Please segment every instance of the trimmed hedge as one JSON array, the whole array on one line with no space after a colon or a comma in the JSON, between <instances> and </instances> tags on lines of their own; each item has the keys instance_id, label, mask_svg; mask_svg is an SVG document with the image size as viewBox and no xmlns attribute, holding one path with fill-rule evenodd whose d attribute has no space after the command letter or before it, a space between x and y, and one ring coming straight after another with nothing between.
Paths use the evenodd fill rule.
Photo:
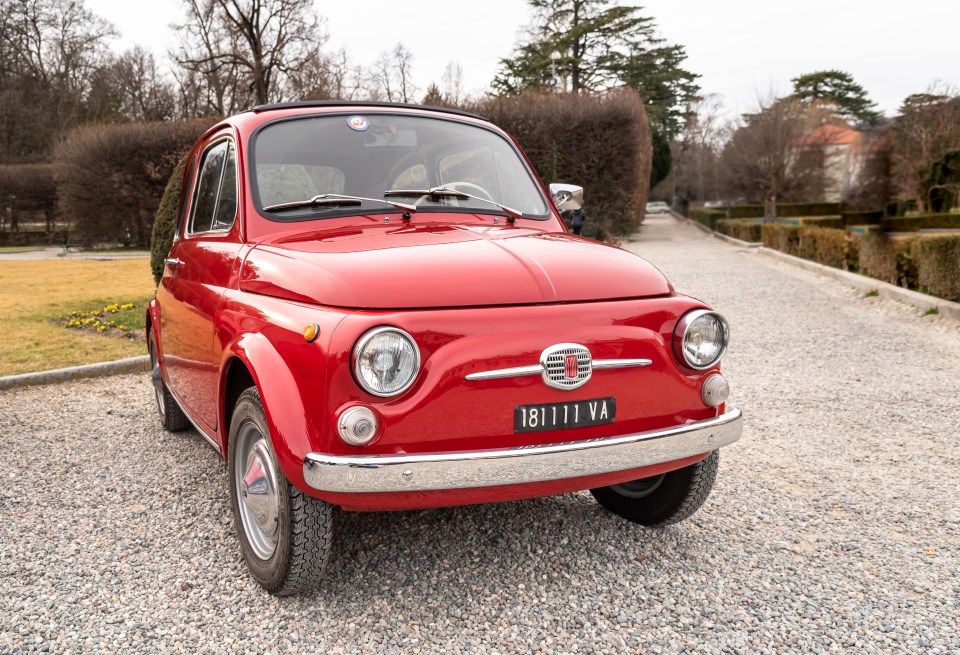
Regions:
<instances>
[{"instance_id":1,"label":"trimmed hedge","mask_svg":"<svg viewBox=\"0 0 960 655\"><path fill-rule=\"evenodd\" d=\"M861 272L875 278L907 288L917 288L918 276L916 266L910 255L911 246L916 236L890 236L882 232L870 231L859 237L859 263Z\"/></svg>"},{"instance_id":2,"label":"trimmed hedge","mask_svg":"<svg viewBox=\"0 0 960 655\"><path fill-rule=\"evenodd\" d=\"M79 240L89 242L120 242L131 245L149 246L155 215L172 170L201 134L214 123L210 118L192 121L138 123L84 126L71 132L55 151L60 210L63 217L71 220Z\"/></svg>"},{"instance_id":3,"label":"trimmed hedge","mask_svg":"<svg viewBox=\"0 0 960 655\"><path fill-rule=\"evenodd\" d=\"M712 230L716 230L718 221L728 218L725 210L720 210L703 208L695 208L690 211L690 217L700 223L708 227Z\"/></svg>"},{"instance_id":4,"label":"trimmed hedge","mask_svg":"<svg viewBox=\"0 0 960 655\"><path fill-rule=\"evenodd\" d=\"M49 227L56 216L57 195L54 174L54 166L50 164L20 164L16 165L0 165L0 212L10 205L21 224L27 219L42 217ZM16 198L11 200L11 195Z\"/></svg>"},{"instance_id":5,"label":"trimmed hedge","mask_svg":"<svg viewBox=\"0 0 960 655\"><path fill-rule=\"evenodd\" d=\"M799 256L799 233L801 228L797 226L778 223L765 223L761 225L761 239L764 246L792 255Z\"/></svg>"},{"instance_id":6,"label":"trimmed hedge","mask_svg":"<svg viewBox=\"0 0 960 655\"><path fill-rule=\"evenodd\" d=\"M569 182L583 187L587 219L583 234L602 239L610 239L634 231L644 219L652 161L652 143L646 112L640 95L630 89L620 89L601 94L531 94L488 98L466 108L486 116L517 139L543 182Z\"/></svg>"},{"instance_id":7,"label":"trimmed hedge","mask_svg":"<svg viewBox=\"0 0 960 655\"><path fill-rule=\"evenodd\" d=\"M825 265L846 270L855 270L858 266L858 248L851 238L841 229L822 227L801 227L798 234L799 239L798 250L799 256Z\"/></svg>"},{"instance_id":8,"label":"trimmed hedge","mask_svg":"<svg viewBox=\"0 0 960 655\"><path fill-rule=\"evenodd\" d=\"M884 230L894 232L916 231L922 229L960 229L960 214L939 213L941 214L924 214L906 217L895 217L882 219L881 224Z\"/></svg>"},{"instance_id":9,"label":"trimmed hedge","mask_svg":"<svg viewBox=\"0 0 960 655\"><path fill-rule=\"evenodd\" d=\"M840 203L783 203L777 205L777 216L790 218L840 215ZM730 218L764 218L764 205L734 205L730 209Z\"/></svg>"},{"instance_id":10,"label":"trimmed hedge","mask_svg":"<svg viewBox=\"0 0 960 655\"><path fill-rule=\"evenodd\" d=\"M960 301L960 234L949 235L924 235L911 243L911 257L915 261L918 274L918 286L921 291L950 301Z\"/></svg>"},{"instance_id":11,"label":"trimmed hedge","mask_svg":"<svg viewBox=\"0 0 960 655\"><path fill-rule=\"evenodd\" d=\"M717 221L717 231L737 239L753 243L761 241L761 228L762 222L754 219L724 219Z\"/></svg>"},{"instance_id":12,"label":"trimmed hedge","mask_svg":"<svg viewBox=\"0 0 960 655\"><path fill-rule=\"evenodd\" d=\"M841 211L841 217L845 226L864 225L878 225L883 217L883 211L845 211Z\"/></svg>"}]
</instances>

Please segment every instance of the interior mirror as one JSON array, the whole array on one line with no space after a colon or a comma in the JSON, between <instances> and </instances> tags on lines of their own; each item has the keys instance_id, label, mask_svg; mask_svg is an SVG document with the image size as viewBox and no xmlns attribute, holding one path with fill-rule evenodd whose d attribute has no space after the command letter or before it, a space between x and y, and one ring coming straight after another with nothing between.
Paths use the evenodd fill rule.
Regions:
<instances>
[{"instance_id":1,"label":"interior mirror","mask_svg":"<svg viewBox=\"0 0 960 655\"><path fill-rule=\"evenodd\" d=\"M556 205L558 211L572 210L581 209L583 202L583 187L575 185L556 183L549 184L549 192Z\"/></svg>"}]
</instances>

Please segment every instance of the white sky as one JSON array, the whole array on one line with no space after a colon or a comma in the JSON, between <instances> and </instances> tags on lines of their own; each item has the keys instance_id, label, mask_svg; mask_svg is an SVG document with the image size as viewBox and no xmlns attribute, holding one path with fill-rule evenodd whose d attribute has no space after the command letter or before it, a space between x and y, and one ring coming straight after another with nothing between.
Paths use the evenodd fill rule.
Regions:
<instances>
[{"instance_id":1,"label":"white sky","mask_svg":"<svg viewBox=\"0 0 960 655\"><path fill-rule=\"evenodd\" d=\"M700 74L701 92L720 94L732 115L752 108L758 97L789 93L793 76L834 67L851 73L885 113L893 114L907 95L924 90L937 79L960 85L960 0L915 0L895 3L889 0L640 0L644 15L653 16L665 40L686 46L688 70ZM525 0L482 0L438 2L434 0L365 0L334 3L316 2L330 35L328 50L346 47L352 59L368 65L400 40L412 51L415 82L422 94L432 80L439 84L446 65L455 60L461 64L467 91L484 91L496 72L498 60L511 54L517 35L530 18ZM179 0L86 0L86 7L114 24L123 37L114 44L118 51L137 43L163 55L175 41L169 25L182 19Z\"/></svg>"}]
</instances>

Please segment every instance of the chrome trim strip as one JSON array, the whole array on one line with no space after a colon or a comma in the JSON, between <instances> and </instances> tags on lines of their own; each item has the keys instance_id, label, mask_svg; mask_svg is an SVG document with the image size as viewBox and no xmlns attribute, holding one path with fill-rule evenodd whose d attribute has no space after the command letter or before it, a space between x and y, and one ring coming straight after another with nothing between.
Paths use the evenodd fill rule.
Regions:
<instances>
[{"instance_id":1,"label":"chrome trim strip","mask_svg":"<svg viewBox=\"0 0 960 655\"><path fill-rule=\"evenodd\" d=\"M621 471L668 462L709 452L738 441L742 431L742 412L738 409L732 409L722 416L665 429L612 437L509 449L405 455L339 456L311 453L304 459L303 470L306 483L315 489L328 492L363 493L446 490L497 486L556 480Z\"/></svg>"},{"instance_id":2,"label":"chrome trim strip","mask_svg":"<svg viewBox=\"0 0 960 655\"><path fill-rule=\"evenodd\" d=\"M470 381L498 379L505 378L535 375L541 375L543 371L543 367L539 364L536 365L526 366L480 372L466 375L466 379Z\"/></svg>"},{"instance_id":3,"label":"chrome trim strip","mask_svg":"<svg viewBox=\"0 0 960 655\"><path fill-rule=\"evenodd\" d=\"M488 380L535 375L542 375L544 368L540 364L534 365L494 370L468 374L465 378L470 381ZM652 364L652 360L646 359L612 359L608 360L592 360L592 370L600 370L648 366Z\"/></svg>"},{"instance_id":4,"label":"chrome trim strip","mask_svg":"<svg viewBox=\"0 0 960 655\"><path fill-rule=\"evenodd\" d=\"M625 368L650 366L653 362L649 359L613 359L609 360L593 360L593 370Z\"/></svg>"}]
</instances>

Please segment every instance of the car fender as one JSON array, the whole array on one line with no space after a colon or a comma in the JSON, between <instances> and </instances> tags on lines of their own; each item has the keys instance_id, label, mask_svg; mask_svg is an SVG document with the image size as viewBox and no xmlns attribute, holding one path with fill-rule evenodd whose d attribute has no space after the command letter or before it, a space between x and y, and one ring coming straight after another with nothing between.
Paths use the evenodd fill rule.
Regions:
<instances>
[{"instance_id":1,"label":"car fender","mask_svg":"<svg viewBox=\"0 0 960 655\"><path fill-rule=\"evenodd\" d=\"M292 371L274 345L267 337L259 333L244 333L237 336L225 349L221 365L219 401L221 416L228 419L234 408L226 406L228 374L234 359L239 359L248 370L259 392L276 457L287 479L295 486L303 488L305 484L303 477L303 461L306 453L311 452L310 424L304 421L308 414L303 401L302 392ZM229 435L226 429L221 431L222 451L226 458ZM224 421L222 425L226 428L228 421Z\"/></svg>"}]
</instances>

